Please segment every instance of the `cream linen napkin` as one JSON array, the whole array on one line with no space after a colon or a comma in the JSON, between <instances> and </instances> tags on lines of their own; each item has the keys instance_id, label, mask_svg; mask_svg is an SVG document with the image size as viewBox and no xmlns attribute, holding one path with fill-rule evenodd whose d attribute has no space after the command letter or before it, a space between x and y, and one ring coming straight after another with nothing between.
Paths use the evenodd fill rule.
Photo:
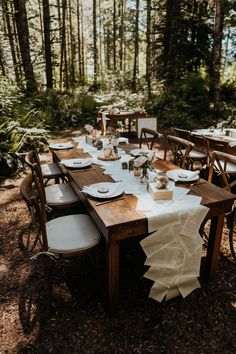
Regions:
<instances>
[{"instance_id":1,"label":"cream linen napkin","mask_svg":"<svg viewBox=\"0 0 236 354\"><path fill-rule=\"evenodd\" d=\"M166 172L167 177L168 177L175 181L175 182L180 181L186 181L191 180L196 177L199 176L199 170L195 171L183 170L171 170Z\"/></svg>"},{"instance_id":2,"label":"cream linen napkin","mask_svg":"<svg viewBox=\"0 0 236 354\"><path fill-rule=\"evenodd\" d=\"M67 167L78 168L83 168L85 166L89 166L87 165L92 164L92 159L87 158L81 159L83 158L77 158L73 159L64 159L59 162Z\"/></svg>"}]
</instances>

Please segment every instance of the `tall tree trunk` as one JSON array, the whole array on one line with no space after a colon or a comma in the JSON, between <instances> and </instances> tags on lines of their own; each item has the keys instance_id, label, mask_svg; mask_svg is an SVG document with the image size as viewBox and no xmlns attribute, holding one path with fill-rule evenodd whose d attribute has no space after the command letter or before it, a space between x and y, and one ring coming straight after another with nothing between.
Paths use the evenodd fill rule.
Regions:
<instances>
[{"instance_id":1,"label":"tall tree trunk","mask_svg":"<svg viewBox=\"0 0 236 354\"><path fill-rule=\"evenodd\" d=\"M68 75L67 57L66 48L66 16L67 4L67 0L62 0L62 20L61 39L61 62L60 66L61 88L63 85L67 89L69 88Z\"/></svg>"},{"instance_id":2,"label":"tall tree trunk","mask_svg":"<svg viewBox=\"0 0 236 354\"><path fill-rule=\"evenodd\" d=\"M146 78L148 93L148 97L151 98L151 0L147 0L147 11L146 9L147 14L146 31L146 40L147 44L146 49Z\"/></svg>"},{"instance_id":3,"label":"tall tree trunk","mask_svg":"<svg viewBox=\"0 0 236 354\"><path fill-rule=\"evenodd\" d=\"M86 81L87 73L85 65L85 48L84 31L83 12L83 3L81 0L81 53L82 75L82 83L84 84Z\"/></svg>"},{"instance_id":4,"label":"tall tree trunk","mask_svg":"<svg viewBox=\"0 0 236 354\"><path fill-rule=\"evenodd\" d=\"M21 61L21 57L19 44L19 40L17 34L16 22L13 18L12 20L13 26L13 35L16 51L16 61L18 65L19 78L20 76L20 79L23 75L22 65L20 65ZM13 15L14 11L14 7L13 3L10 3L11 7L11 12ZM21 86L21 83L20 84Z\"/></svg>"},{"instance_id":5,"label":"tall tree trunk","mask_svg":"<svg viewBox=\"0 0 236 354\"><path fill-rule=\"evenodd\" d=\"M33 67L30 54L29 33L27 18L27 13L26 9L25 0L14 0L15 16L16 25L17 29L18 36L23 67L25 76L26 83L26 87L28 91L33 91L37 89L36 81L34 76Z\"/></svg>"},{"instance_id":6,"label":"tall tree trunk","mask_svg":"<svg viewBox=\"0 0 236 354\"><path fill-rule=\"evenodd\" d=\"M97 82L98 70L98 61L97 44L97 18L96 0L93 0L93 47L94 65L94 84L98 83Z\"/></svg>"},{"instance_id":7,"label":"tall tree trunk","mask_svg":"<svg viewBox=\"0 0 236 354\"><path fill-rule=\"evenodd\" d=\"M43 21L42 14L41 5L41 1L38 1L39 12L39 16L40 30L41 37L42 43L42 52L43 52L45 48L44 39L44 34Z\"/></svg>"},{"instance_id":8,"label":"tall tree trunk","mask_svg":"<svg viewBox=\"0 0 236 354\"><path fill-rule=\"evenodd\" d=\"M79 82L82 82L82 56L81 33L81 13L80 0L77 0L77 32L78 50L78 64L79 72L78 74L79 78Z\"/></svg>"},{"instance_id":9,"label":"tall tree trunk","mask_svg":"<svg viewBox=\"0 0 236 354\"><path fill-rule=\"evenodd\" d=\"M221 53L222 41L223 33L224 11L224 0L215 0L215 7L216 5L215 14L215 22L214 33L213 56L213 95L214 109L217 113L218 112L220 107L220 80L221 58Z\"/></svg>"},{"instance_id":10,"label":"tall tree trunk","mask_svg":"<svg viewBox=\"0 0 236 354\"><path fill-rule=\"evenodd\" d=\"M116 61L116 41L117 37L116 30L117 32L116 17L116 0L113 0L113 67L116 72L116 66L117 68Z\"/></svg>"},{"instance_id":11,"label":"tall tree trunk","mask_svg":"<svg viewBox=\"0 0 236 354\"><path fill-rule=\"evenodd\" d=\"M135 37L134 52L134 56L133 73L132 88L135 93L137 89L137 79L139 63L138 57L139 55L139 0L136 0L136 6L135 25Z\"/></svg>"},{"instance_id":12,"label":"tall tree trunk","mask_svg":"<svg viewBox=\"0 0 236 354\"><path fill-rule=\"evenodd\" d=\"M57 5L58 21L59 31L60 49L60 60L59 77L59 83L60 89L62 89L63 83L63 59L62 42L62 24L61 13L61 9L60 0L57 0Z\"/></svg>"},{"instance_id":13,"label":"tall tree trunk","mask_svg":"<svg viewBox=\"0 0 236 354\"><path fill-rule=\"evenodd\" d=\"M176 2L175 0L167 0L166 7L166 19L164 35L163 42L163 67L164 75L166 79L167 83L172 84L175 79L175 67L176 57L177 33L177 28L175 23L180 13L180 2Z\"/></svg>"},{"instance_id":14,"label":"tall tree trunk","mask_svg":"<svg viewBox=\"0 0 236 354\"><path fill-rule=\"evenodd\" d=\"M123 26L123 70L126 71L126 65L127 49L125 31L125 26ZM126 1L128 0L122 0L124 1L123 6L123 12L125 15L126 11L126 7L127 3ZM125 21L125 18L124 19Z\"/></svg>"},{"instance_id":15,"label":"tall tree trunk","mask_svg":"<svg viewBox=\"0 0 236 354\"><path fill-rule=\"evenodd\" d=\"M18 68L19 64L17 61L16 49L13 32L12 27L11 19L9 13L10 13L10 9L9 11L7 0L4 0L3 3L3 9L5 17L7 32L8 37L11 51L12 59L14 70L16 81L19 86L20 86L20 82L21 82Z\"/></svg>"},{"instance_id":16,"label":"tall tree trunk","mask_svg":"<svg viewBox=\"0 0 236 354\"><path fill-rule=\"evenodd\" d=\"M5 66L5 62L3 52L1 45L0 43L0 65L1 71L3 76L6 76Z\"/></svg>"},{"instance_id":17,"label":"tall tree trunk","mask_svg":"<svg viewBox=\"0 0 236 354\"><path fill-rule=\"evenodd\" d=\"M123 68L123 57L124 39L124 0L121 0L120 3L120 21L119 32L120 42L119 59L120 59L119 66L120 70L124 69Z\"/></svg>"},{"instance_id":18,"label":"tall tree trunk","mask_svg":"<svg viewBox=\"0 0 236 354\"><path fill-rule=\"evenodd\" d=\"M75 42L73 26L72 19L72 7L71 0L69 0L69 26L70 32L69 30L70 44L70 82L73 87L75 83Z\"/></svg>"},{"instance_id":19,"label":"tall tree trunk","mask_svg":"<svg viewBox=\"0 0 236 354\"><path fill-rule=\"evenodd\" d=\"M102 31L103 30L102 23L101 3L101 0L98 0L99 18L99 72L102 83L104 81L103 68L104 70L103 59L103 49L102 51L103 46L103 42Z\"/></svg>"},{"instance_id":20,"label":"tall tree trunk","mask_svg":"<svg viewBox=\"0 0 236 354\"><path fill-rule=\"evenodd\" d=\"M44 45L45 51L46 71L46 85L48 89L52 89L53 87L52 63L52 59L51 54L52 56L51 49L50 30L50 15L49 0L43 0L43 16L44 36Z\"/></svg>"},{"instance_id":21,"label":"tall tree trunk","mask_svg":"<svg viewBox=\"0 0 236 354\"><path fill-rule=\"evenodd\" d=\"M104 55L106 59L106 67L108 71L111 70L112 66L112 60L111 53L112 55L111 46L112 40L111 36L111 32L109 26L110 25L106 25L104 29L105 43L104 52L105 50L105 55Z\"/></svg>"}]
</instances>

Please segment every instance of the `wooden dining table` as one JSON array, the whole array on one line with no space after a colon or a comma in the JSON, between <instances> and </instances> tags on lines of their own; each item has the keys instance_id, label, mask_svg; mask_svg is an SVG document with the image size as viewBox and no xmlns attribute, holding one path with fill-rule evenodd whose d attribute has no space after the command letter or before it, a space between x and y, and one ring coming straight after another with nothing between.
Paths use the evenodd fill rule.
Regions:
<instances>
[{"instance_id":1,"label":"wooden dining table","mask_svg":"<svg viewBox=\"0 0 236 354\"><path fill-rule=\"evenodd\" d=\"M106 112L106 118L110 120L112 126L117 127L117 122L122 121L128 120L128 135L130 138L131 134L131 125L132 121L135 121L135 133L137 138L137 132L138 120L142 118L146 118L147 117L147 113L146 112L132 111L122 111L117 114L108 114L110 113ZM99 112L98 115L101 120L102 118L102 112ZM102 127L103 130L107 128Z\"/></svg>"},{"instance_id":2,"label":"wooden dining table","mask_svg":"<svg viewBox=\"0 0 236 354\"><path fill-rule=\"evenodd\" d=\"M214 144L214 141L224 143L227 151L227 153L234 155L236 154L236 132L234 132L234 135L233 135L229 133L227 136L226 133L221 131L220 129L217 129L212 132L208 129L197 129L193 131L192 130L191 135L203 136L210 139L210 142L211 140ZM228 132L230 132L231 131L229 129ZM210 148L212 147L210 146L209 146Z\"/></svg>"},{"instance_id":3,"label":"wooden dining table","mask_svg":"<svg viewBox=\"0 0 236 354\"><path fill-rule=\"evenodd\" d=\"M82 188L86 185L106 181L113 181L109 175L103 173L103 168L97 165L92 164L91 166L83 169L73 169L62 167L68 178L69 182L101 232L105 240L106 256L106 284L107 304L109 312L112 313L116 310L119 303L119 255L120 243L126 239L148 235L148 226L147 217L142 213L136 210L137 198L133 195L128 195L124 194L122 198L118 197L105 203L82 192ZM211 219L207 250L202 275L207 282L213 279L216 274L225 214L230 211L236 197L235 195L203 180L202 183L185 183L183 186L189 188L190 194L202 197L201 204L209 208L207 219ZM89 154L78 148L75 142L74 148L65 150L55 150L51 149L53 160L59 163L63 159L82 158L89 157ZM178 168L170 162L158 159L155 163L155 167L162 171L166 171ZM128 152L131 146L125 145L124 149Z\"/></svg>"}]
</instances>

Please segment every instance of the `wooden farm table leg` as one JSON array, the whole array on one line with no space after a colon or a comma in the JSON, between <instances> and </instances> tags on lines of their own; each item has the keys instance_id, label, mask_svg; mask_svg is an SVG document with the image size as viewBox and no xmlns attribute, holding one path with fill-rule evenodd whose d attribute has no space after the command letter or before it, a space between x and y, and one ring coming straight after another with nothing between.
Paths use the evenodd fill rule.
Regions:
<instances>
[{"instance_id":1,"label":"wooden farm table leg","mask_svg":"<svg viewBox=\"0 0 236 354\"><path fill-rule=\"evenodd\" d=\"M131 119L129 116L128 121L128 133L130 137L131 131Z\"/></svg>"},{"instance_id":2,"label":"wooden farm table leg","mask_svg":"<svg viewBox=\"0 0 236 354\"><path fill-rule=\"evenodd\" d=\"M114 313L118 305L119 299L119 242L110 240L109 238L106 245L106 249L107 255L106 253L107 261L106 269L107 285L108 309L111 314Z\"/></svg>"},{"instance_id":3,"label":"wooden farm table leg","mask_svg":"<svg viewBox=\"0 0 236 354\"><path fill-rule=\"evenodd\" d=\"M221 241L224 223L224 214L221 214L216 217L211 218L211 223L209 237L208 243L206 260L205 267L205 277L207 281L208 281L212 280L215 276L217 268L218 258L219 257Z\"/></svg>"}]
</instances>

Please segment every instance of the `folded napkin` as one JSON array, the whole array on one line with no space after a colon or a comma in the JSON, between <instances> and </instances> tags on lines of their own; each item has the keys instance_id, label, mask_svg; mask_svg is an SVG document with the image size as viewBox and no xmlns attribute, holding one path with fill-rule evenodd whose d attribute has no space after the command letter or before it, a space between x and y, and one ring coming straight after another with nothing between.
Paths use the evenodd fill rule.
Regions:
<instances>
[{"instance_id":1,"label":"folded napkin","mask_svg":"<svg viewBox=\"0 0 236 354\"><path fill-rule=\"evenodd\" d=\"M183 170L171 170L166 172L167 177L170 178L176 182L179 181L186 181L190 180L190 181L198 177L199 175L199 170L195 171Z\"/></svg>"},{"instance_id":2,"label":"folded napkin","mask_svg":"<svg viewBox=\"0 0 236 354\"><path fill-rule=\"evenodd\" d=\"M55 144L53 143L49 144L49 148L56 149L66 149L74 147L72 146L74 145L70 142L66 143L55 143Z\"/></svg>"},{"instance_id":3,"label":"folded napkin","mask_svg":"<svg viewBox=\"0 0 236 354\"><path fill-rule=\"evenodd\" d=\"M119 137L118 139L119 145L120 143L124 143L128 144L129 143L129 139L124 137Z\"/></svg>"},{"instance_id":4,"label":"folded napkin","mask_svg":"<svg viewBox=\"0 0 236 354\"><path fill-rule=\"evenodd\" d=\"M115 196L116 196L118 191L121 186L121 183L119 182L115 183L107 182L100 182L102 183L98 183L83 187L82 191L94 197L101 198L109 198ZM104 193L105 192L100 192L98 191L103 189L108 189L108 191Z\"/></svg>"},{"instance_id":5,"label":"folded napkin","mask_svg":"<svg viewBox=\"0 0 236 354\"><path fill-rule=\"evenodd\" d=\"M74 159L65 159L61 160L61 163L68 167L72 167L77 168L75 167L82 168L83 166L87 166L91 164L92 163L92 159L86 159L88 158L83 159L79 159L78 158Z\"/></svg>"}]
</instances>

